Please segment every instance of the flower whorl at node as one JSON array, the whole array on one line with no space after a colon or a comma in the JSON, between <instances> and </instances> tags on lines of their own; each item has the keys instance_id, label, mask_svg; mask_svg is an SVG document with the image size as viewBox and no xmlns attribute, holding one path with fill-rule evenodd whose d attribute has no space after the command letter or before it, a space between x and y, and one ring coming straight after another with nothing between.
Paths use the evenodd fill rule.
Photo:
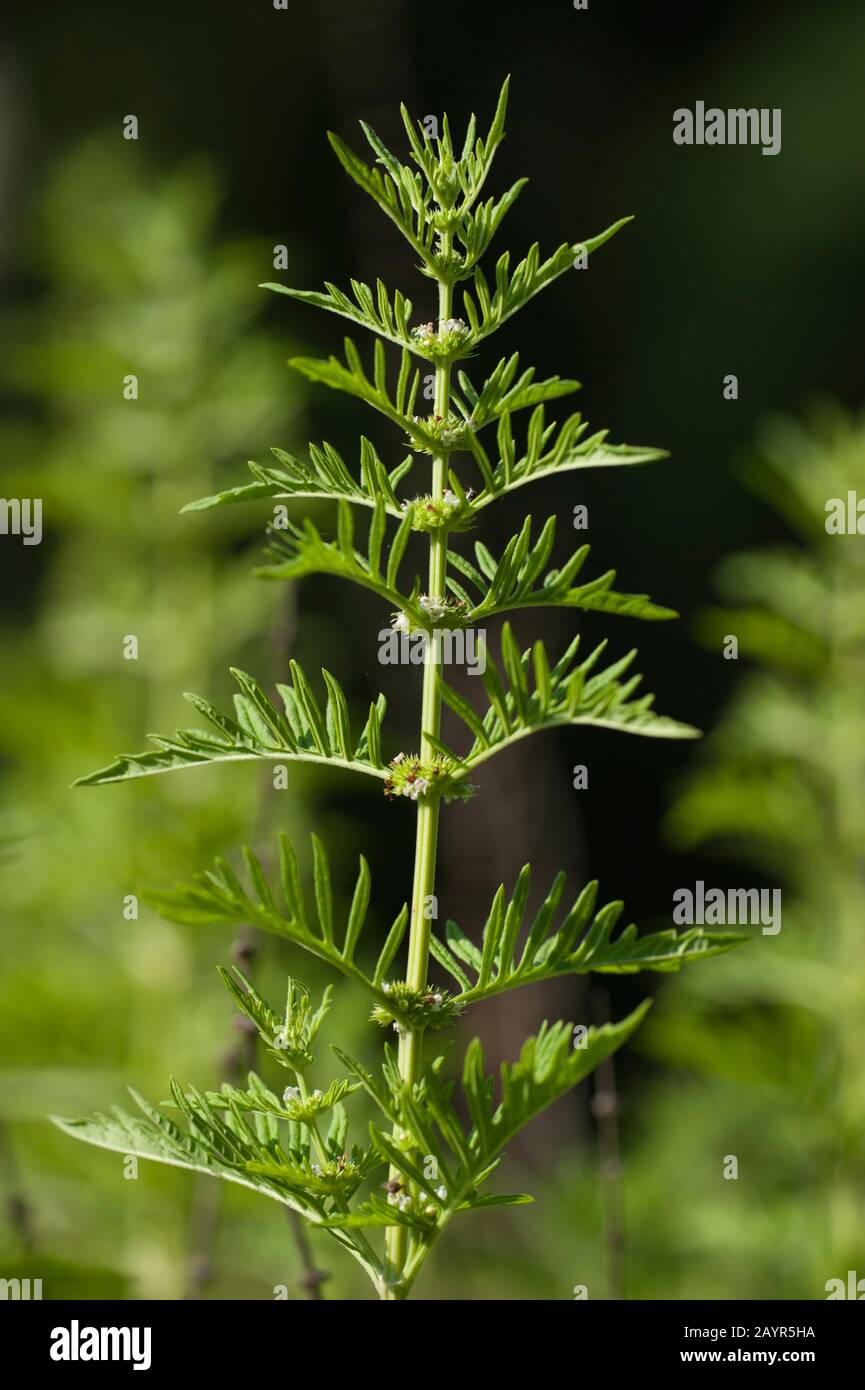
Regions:
<instances>
[{"instance_id":1,"label":"flower whorl at node","mask_svg":"<svg viewBox=\"0 0 865 1390\"><path fill-rule=\"evenodd\" d=\"M299 1088L295 1087L286 1087L282 1097L286 1115L290 1120L301 1123L308 1123L313 1120L321 1113L330 1108L321 1090L316 1089L307 1096L306 1101L301 1098Z\"/></svg>"},{"instance_id":2,"label":"flower whorl at node","mask_svg":"<svg viewBox=\"0 0 865 1390\"><path fill-rule=\"evenodd\" d=\"M431 257L432 275L453 281L463 276L466 270L466 259L456 251L435 251ZM434 214L433 220L440 230L459 230L453 219L445 214ZM420 267L421 273L429 275L430 271L425 267Z\"/></svg>"},{"instance_id":3,"label":"flower whorl at node","mask_svg":"<svg viewBox=\"0 0 865 1390\"><path fill-rule=\"evenodd\" d=\"M403 1182L399 1179L392 1179L382 1185L387 1194L387 1205L395 1206L404 1211L422 1212L427 1218L438 1218L441 1214L441 1208L423 1197L415 1198L410 1191L405 1188Z\"/></svg>"},{"instance_id":4,"label":"flower whorl at node","mask_svg":"<svg viewBox=\"0 0 865 1390\"><path fill-rule=\"evenodd\" d=\"M446 803L456 800L468 800L474 793L474 786L457 777L458 765L453 759L437 754L429 761L424 762L417 756L400 753L389 763L390 773L384 783L385 796L389 798L404 796L416 801L442 795Z\"/></svg>"},{"instance_id":5,"label":"flower whorl at node","mask_svg":"<svg viewBox=\"0 0 865 1390\"><path fill-rule=\"evenodd\" d=\"M413 531L426 532L441 530L465 531L473 525L474 517L472 510L451 490L447 489L439 499L430 495L423 495L403 503L404 510L411 510ZM473 489L468 489L464 495L469 501L473 495Z\"/></svg>"},{"instance_id":6,"label":"flower whorl at node","mask_svg":"<svg viewBox=\"0 0 865 1390\"><path fill-rule=\"evenodd\" d=\"M313 1179L312 1187L325 1194L337 1194L346 1189L354 1189L363 1174L359 1165L346 1153L337 1158L310 1165L310 1173Z\"/></svg>"},{"instance_id":7,"label":"flower whorl at node","mask_svg":"<svg viewBox=\"0 0 865 1390\"><path fill-rule=\"evenodd\" d=\"M447 990L431 986L419 990L411 988L405 981L396 981L384 985L383 990L393 1002L393 1009L381 1004L375 1005L370 1016L371 1020L383 1027L392 1026L397 1033L423 1028L437 1030L450 1026L464 1009Z\"/></svg>"},{"instance_id":8,"label":"flower whorl at node","mask_svg":"<svg viewBox=\"0 0 865 1390\"><path fill-rule=\"evenodd\" d=\"M314 1062L314 1055L309 1049L304 1029L285 1024L273 1033L271 1045L272 1053L281 1064L297 1072L306 1070Z\"/></svg>"},{"instance_id":9,"label":"flower whorl at node","mask_svg":"<svg viewBox=\"0 0 865 1390\"><path fill-rule=\"evenodd\" d=\"M387 1203L404 1211L412 1211L430 1218L439 1218L442 1213L441 1208L447 1200L447 1191L442 1185L435 1192L441 1206L434 1203L424 1195L413 1196L401 1179L395 1178L383 1184L383 1189L387 1194Z\"/></svg>"},{"instance_id":10,"label":"flower whorl at node","mask_svg":"<svg viewBox=\"0 0 865 1390\"><path fill-rule=\"evenodd\" d=\"M445 629L462 629L468 624L468 609L464 600L450 597L434 598L428 595L421 595L417 601L417 605L429 620L432 626ZM413 622L409 614L399 609L393 616L391 626L394 631L408 633L420 631L427 632L429 626L417 622Z\"/></svg>"},{"instance_id":11,"label":"flower whorl at node","mask_svg":"<svg viewBox=\"0 0 865 1390\"><path fill-rule=\"evenodd\" d=\"M449 318L440 323L437 331L433 322L422 324L411 330L411 337L418 350L433 360L447 360L460 353L461 349L471 340L471 331L463 320L458 318Z\"/></svg>"},{"instance_id":12,"label":"flower whorl at node","mask_svg":"<svg viewBox=\"0 0 865 1390\"><path fill-rule=\"evenodd\" d=\"M413 421L424 430L423 436L413 434L410 425L408 431L411 447L417 452L436 453L443 451L468 448L468 440L476 428L472 419L466 420L451 412L446 419L439 415L432 414L425 417L413 416Z\"/></svg>"}]
</instances>

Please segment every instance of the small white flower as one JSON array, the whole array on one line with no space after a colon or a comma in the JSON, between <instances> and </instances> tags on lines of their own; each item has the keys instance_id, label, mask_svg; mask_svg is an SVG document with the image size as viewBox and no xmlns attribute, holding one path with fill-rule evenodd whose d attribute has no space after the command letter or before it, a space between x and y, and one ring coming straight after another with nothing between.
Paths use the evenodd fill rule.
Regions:
<instances>
[{"instance_id":1,"label":"small white flower","mask_svg":"<svg viewBox=\"0 0 865 1390\"><path fill-rule=\"evenodd\" d=\"M446 489L441 500L449 506L453 506L457 505L458 500L452 489Z\"/></svg>"},{"instance_id":2,"label":"small white flower","mask_svg":"<svg viewBox=\"0 0 865 1390\"><path fill-rule=\"evenodd\" d=\"M404 1193L397 1195L397 1204L402 1211L406 1210L411 1206L412 1202L411 1195Z\"/></svg>"},{"instance_id":3,"label":"small white flower","mask_svg":"<svg viewBox=\"0 0 865 1390\"><path fill-rule=\"evenodd\" d=\"M442 618L447 611L446 605L439 600L423 594L418 600L420 608L434 620Z\"/></svg>"},{"instance_id":4,"label":"small white flower","mask_svg":"<svg viewBox=\"0 0 865 1390\"><path fill-rule=\"evenodd\" d=\"M393 1031L399 1035L402 1035L404 1030L400 1024L395 1020L392 1025Z\"/></svg>"},{"instance_id":5,"label":"small white flower","mask_svg":"<svg viewBox=\"0 0 865 1390\"><path fill-rule=\"evenodd\" d=\"M436 1196L442 1201L446 1201L448 1195L447 1190L444 1184L441 1184L436 1190Z\"/></svg>"},{"instance_id":6,"label":"small white flower","mask_svg":"<svg viewBox=\"0 0 865 1390\"><path fill-rule=\"evenodd\" d=\"M299 1087L286 1087L283 1093L283 1102L286 1104L296 1101L300 1095Z\"/></svg>"},{"instance_id":7,"label":"small white flower","mask_svg":"<svg viewBox=\"0 0 865 1390\"><path fill-rule=\"evenodd\" d=\"M323 1094L320 1089L315 1089L312 1093L312 1100L320 1100L323 1098Z\"/></svg>"},{"instance_id":8,"label":"small white flower","mask_svg":"<svg viewBox=\"0 0 865 1390\"><path fill-rule=\"evenodd\" d=\"M436 992L432 997L431 1002L433 1009L437 1010L442 1008L443 1000L443 996Z\"/></svg>"},{"instance_id":9,"label":"small white flower","mask_svg":"<svg viewBox=\"0 0 865 1390\"><path fill-rule=\"evenodd\" d=\"M404 611L400 611L393 618L391 626L393 631L398 632L404 632L408 633L410 630L410 624L408 616Z\"/></svg>"},{"instance_id":10,"label":"small white flower","mask_svg":"<svg viewBox=\"0 0 865 1390\"><path fill-rule=\"evenodd\" d=\"M322 1172L320 1165L316 1164L312 1164L312 1171L316 1176L320 1176Z\"/></svg>"}]
</instances>

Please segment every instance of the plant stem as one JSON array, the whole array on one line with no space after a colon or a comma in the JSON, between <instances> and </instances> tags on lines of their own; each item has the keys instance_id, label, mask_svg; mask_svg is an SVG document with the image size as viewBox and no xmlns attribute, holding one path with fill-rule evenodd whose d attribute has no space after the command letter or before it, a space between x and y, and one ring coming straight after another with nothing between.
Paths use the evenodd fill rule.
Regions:
<instances>
[{"instance_id":1,"label":"plant stem","mask_svg":"<svg viewBox=\"0 0 865 1390\"><path fill-rule=\"evenodd\" d=\"M319 1161L323 1165L328 1162L328 1152L323 1140L316 1119L310 1119L306 1121ZM307 1105L310 1100L310 1093L303 1071L295 1071L295 1076L302 1104Z\"/></svg>"},{"instance_id":2,"label":"plant stem","mask_svg":"<svg viewBox=\"0 0 865 1390\"><path fill-rule=\"evenodd\" d=\"M418 804L410 929L406 980L410 988L423 991L427 981L431 919L426 905L434 890L440 799L434 795ZM423 760L432 759L435 751L428 739L439 735L441 708L439 674L441 663L441 634L435 629L426 645L423 678L420 755ZM387 1259L393 1287L388 1288L385 1298L396 1299L405 1296L399 1283L408 1255L408 1229L403 1226L394 1226L387 1229ZM431 532L430 544L428 594L431 599L443 599L446 593L447 531ZM419 1075L424 1030L418 1029L400 1034L398 1057L400 1074L407 1086L415 1085ZM437 362L435 377L434 413L446 422L450 409L450 361ZM443 450L432 457L432 498L442 498L448 469L448 450ZM449 281L439 279L439 329L451 315L452 286ZM453 235L447 231L441 235L440 249L443 254L450 253ZM399 1170L391 1168L391 1178L402 1179Z\"/></svg>"}]
</instances>

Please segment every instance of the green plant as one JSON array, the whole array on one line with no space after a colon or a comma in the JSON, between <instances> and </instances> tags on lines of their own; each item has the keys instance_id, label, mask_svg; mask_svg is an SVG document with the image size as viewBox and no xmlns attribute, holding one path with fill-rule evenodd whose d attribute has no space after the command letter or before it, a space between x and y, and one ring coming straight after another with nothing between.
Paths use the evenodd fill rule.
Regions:
<instances>
[{"instance_id":1,"label":"green plant","mask_svg":"<svg viewBox=\"0 0 865 1390\"><path fill-rule=\"evenodd\" d=\"M153 163L145 142L119 142L113 129L45 149L21 213L17 251L8 262L25 290L0 310L0 333L17 347L0 365L5 408L0 426L6 495L43 498L46 541L28 551L20 577L27 602L6 603L0 629L0 825L10 830L9 858L0 855L5 943L0 993L0 1265L6 1275L44 1277L45 1297L181 1297L194 1256L200 1207L219 1214L220 1239L236 1252L238 1228L257 1250L261 1289L271 1287L289 1255L282 1223L268 1231L269 1210L253 1213L239 1192L203 1179L193 1195L185 1175L153 1167L131 1204L113 1162L98 1162L38 1120L47 1112L86 1113L125 1075L152 1090L172 1067L185 1076L240 1052L227 998L208 988L222 943L135 911L125 898L154 875L180 876L201 853L209 857L279 811L281 824L307 825L309 785L262 798L258 779L156 778L112 795L68 795L67 784L109 747L135 747L142 727L158 729L173 712L178 688L207 686L242 649L247 664L266 665L293 594L250 580L248 516L225 508L216 525L194 525L177 510L190 494L228 486L239 448L297 434L307 384L283 377L291 340L260 325L266 297L249 295L266 246L224 234L220 172L204 159ZM237 1257L230 1266L214 1260L221 1296L240 1296L248 1289ZM128 632L140 638L139 660L123 660L121 643ZM124 376L139 374L140 399L124 399ZM160 1251L158 1270L147 1257L143 1231ZM180 1004L198 999L193 1028Z\"/></svg>"},{"instance_id":2,"label":"green plant","mask_svg":"<svg viewBox=\"0 0 865 1390\"><path fill-rule=\"evenodd\" d=\"M93 1143L221 1176L281 1201L330 1234L362 1264L382 1298L404 1298L439 1236L457 1213L532 1199L483 1191L514 1134L626 1041L649 1007L577 1038L571 1023L542 1024L512 1064L502 1064L497 1094L477 1039L466 1050L457 1105L444 1046L424 1057L424 1039L451 1027L470 1004L495 994L564 974L676 969L684 961L721 953L740 939L728 933L663 931L641 939L632 925L614 939L621 902L596 910L596 884L589 884L560 917L565 875L559 874L525 932L530 869L523 868L510 895L498 889L478 946L450 920L442 939L431 934L440 803L472 796L475 772L515 740L551 726L584 724L664 737L690 737L694 729L653 713L651 696L637 696L632 652L603 668L601 645L583 658L577 638L553 664L540 641L522 652L507 622L501 631L501 669L489 659L483 678L489 707L481 714L442 679L443 644L448 633L511 610L545 605L657 619L675 616L643 596L616 592L613 571L578 583L589 549L584 545L559 568L549 568L556 521L551 517L533 539L530 516L497 560L479 540L471 558L450 547L451 533L468 531L490 503L538 478L580 468L636 465L661 456L656 450L611 446L575 413L560 426L545 420L546 403L577 390L577 382L520 371L518 355L500 361L478 390L458 365L537 292L606 242L625 222L584 243L565 244L543 262L535 245L513 270L507 253L498 259L492 289L478 264L525 180L497 199L479 200L504 129L506 83L487 138L477 138L473 117L460 156L455 156L447 119L434 139L402 112L415 167L404 166L364 124L377 164L368 168L334 135L330 140L344 168L404 234L438 293L438 321L411 328L412 305L402 294L353 282L351 299L331 284L320 294L273 288L347 318L377 335L372 376L349 338L343 360L297 358L291 364L308 378L363 400L406 433L410 454L393 469L363 440L357 477L330 445L311 449L309 462L276 452L276 465L252 465L253 483L194 503L199 508L265 498L281 507L302 498L331 498L337 503L337 537L329 542L310 521L271 529L270 580L335 573L369 589L394 610L399 631L425 634L422 711L418 751L384 757L384 699L372 702L362 733L352 730L344 692L324 670L325 703L294 661L277 705L255 679L239 670L233 717L189 695L214 732L182 730L81 780L90 785L227 760L306 761L379 780L386 796L414 801L417 821L413 890L370 967L358 958L371 896L370 874L363 858L345 923L337 921L328 854L313 836L314 913L306 900L299 863L286 835L279 836L279 900L258 857L245 850L246 886L228 863L151 900L160 912L180 922L252 923L312 952L368 992L375 1021L399 1033L398 1056L388 1046L377 1074L335 1047L345 1074L318 1090L311 1082L317 1037L330 1003L329 991L316 1010L302 984L289 980L285 1009L275 1010L239 972L223 972L223 981L290 1083L280 1095L252 1074L248 1088L206 1093L172 1084L172 1102L188 1129L140 1099L143 1119L116 1114L60 1123L68 1132ZM349 1139L346 1101L363 1090L379 1113L364 1140ZM428 537L428 580L400 583L411 534ZM422 495L401 502L396 490L420 454L432 460ZM443 703L471 736L460 754L439 737ZM431 368L433 411L417 415L423 365ZM467 487L452 461L456 452L468 453L480 488ZM451 976L451 989L429 982L430 955ZM370 512L366 542L355 540L355 508ZM396 376L389 375L385 342L400 349ZM526 409L530 419L520 442L512 418ZM407 963L401 977L394 970L407 933ZM480 440L495 425L494 456ZM454 294L460 284L463 318L454 317ZM376 1228L386 1230L385 1251L374 1244Z\"/></svg>"},{"instance_id":3,"label":"green plant","mask_svg":"<svg viewBox=\"0 0 865 1390\"><path fill-rule=\"evenodd\" d=\"M826 524L831 501L865 496L865 424L827 403L800 420L776 416L764 422L740 472L745 485L769 505L789 533L783 542L729 556L717 572L721 605L700 614L698 634L716 655L735 635L741 671L729 704L681 788L664 827L674 845L753 865L783 892L783 927L777 936L757 937L746 957L732 955L699 981L692 977L640 1037L643 1047L684 1074L676 1089L676 1161L681 1164L687 1221L660 1224L650 1245L643 1230L646 1289L657 1280L659 1260L679 1258L682 1283L693 1289L694 1260L707 1271L699 1297L824 1297L826 1280L862 1263L865 1100L861 918L865 882L861 852L865 813L862 797L862 612L865 572L859 534L837 534ZM669 1099L654 1100L634 1169L662 1170L669 1161ZM745 1182L706 1181L703 1154L738 1153ZM654 1185L630 1193L633 1214L654 1201ZM694 1154L682 1147L681 1134L689 1135Z\"/></svg>"}]
</instances>

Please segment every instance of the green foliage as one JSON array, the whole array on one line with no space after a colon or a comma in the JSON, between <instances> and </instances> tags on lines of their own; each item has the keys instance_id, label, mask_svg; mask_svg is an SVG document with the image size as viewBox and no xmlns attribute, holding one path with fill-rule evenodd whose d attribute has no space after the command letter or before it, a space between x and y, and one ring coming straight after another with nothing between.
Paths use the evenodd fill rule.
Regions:
<instances>
[{"instance_id":1,"label":"green foliage","mask_svg":"<svg viewBox=\"0 0 865 1390\"><path fill-rule=\"evenodd\" d=\"M700 979L685 979L643 1035L643 1047L683 1075L675 1096L676 1142L671 1150L670 1101L652 1094L642 1143L635 1153L635 1172L699 1172L699 1153L682 1154L682 1136L699 1135L699 1152L733 1153L752 1176L734 1204L702 1180L687 1184L687 1222L655 1229L649 1214L657 1196L650 1182L628 1195L647 1261L655 1272L658 1259L733 1263L743 1296L824 1297L826 1279L854 1267L860 1257L865 1171L865 1092L861 929L865 890L861 852L865 821L862 799L862 624L865 566L860 536L827 534L825 524L828 499L865 494L865 428L862 420L825 407L806 422L778 418L765 422L744 463L743 478L790 528L791 536L771 549L728 556L716 574L720 605L699 615L698 635L717 655L729 634L738 636L738 667L732 696L689 775L681 782L665 823L666 838L676 847L746 863L782 891L783 921L778 935L757 936L744 956L733 953ZM805 1228L803 1193L815 1199Z\"/></svg>"},{"instance_id":2,"label":"green foliage","mask_svg":"<svg viewBox=\"0 0 865 1390\"><path fill-rule=\"evenodd\" d=\"M508 542L499 561L479 540L474 547L476 565L451 551L449 564L468 581L480 596L480 601L473 602L467 590L450 575L447 580L448 588L467 605L467 621L471 622L519 608L556 606L583 609L646 619L665 619L677 616L672 610L655 605L644 595L621 594L611 589L617 573L612 570L580 586L573 583L589 555L590 546L582 545L562 567L543 572L553 547L556 519L549 517L533 546L531 540L532 517L527 515L521 531Z\"/></svg>"},{"instance_id":3,"label":"green foliage","mask_svg":"<svg viewBox=\"0 0 865 1390\"><path fill-rule=\"evenodd\" d=\"M277 685L284 711L277 709L254 677L234 668L231 672L241 691L234 698L236 720L220 712L202 697L188 692L185 697L217 730L217 735L197 730L178 730L173 738L150 734L156 750L121 756L104 768L79 779L76 785L97 785L204 764L259 759L317 762L385 778L386 774L381 758L381 722L385 706L383 695L371 707L365 728L357 747L353 746L344 691L328 671L322 671L328 694L323 711L302 669L293 660L290 664L292 685Z\"/></svg>"},{"instance_id":4,"label":"green foliage","mask_svg":"<svg viewBox=\"0 0 865 1390\"><path fill-rule=\"evenodd\" d=\"M673 929L639 936L637 927L631 923L613 941L613 934L625 905L620 902L611 903L596 912L597 882L587 884L557 927L553 926L565 886L566 874L558 874L526 933L521 950L518 945L523 929L531 877L530 865L525 865L517 878L513 894L508 899L503 884L499 887L484 925L479 949L451 919L445 924L446 945L432 937L431 953L461 986L455 1001L463 1006L517 987L569 974L598 973L635 973L641 970L676 971L686 961L722 954L747 938L728 931L713 932L697 927L678 933Z\"/></svg>"},{"instance_id":5,"label":"green foliage","mask_svg":"<svg viewBox=\"0 0 865 1390\"><path fill-rule=\"evenodd\" d=\"M338 539L334 542L325 542L316 527L307 517L301 527L290 523L282 533L273 531L270 552L274 563L258 569L259 577L276 580L295 579L316 573L335 575L349 580L376 593L391 609L399 608L410 616L415 626L430 627L419 601L420 580L416 577L409 595L402 594L397 586L399 572L412 530L412 513L405 513L391 543L384 548L386 511L383 499L377 499L370 522L366 554L354 548L354 523L351 510L347 503L340 501Z\"/></svg>"},{"instance_id":6,"label":"green foliage","mask_svg":"<svg viewBox=\"0 0 865 1390\"><path fill-rule=\"evenodd\" d=\"M381 950L373 975L367 976L354 959L366 923L371 893L371 884L368 866L362 856L345 928L337 932L334 916L332 880L328 856L318 837L312 836L315 913L313 917L305 900L297 858L287 836L281 831L278 840L280 904L276 899L258 858L248 848L242 852L253 891L247 891L225 858L217 860L213 870L197 876L192 883L177 885L172 891L149 891L146 899L159 913L179 923L239 925L247 922L296 944L362 985L384 1006L389 1000L382 987L401 944L408 920L407 906L399 913Z\"/></svg>"},{"instance_id":7,"label":"green foliage","mask_svg":"<svg viewBox=\"0 0 865 1390\"><path fill-rule=\"evenodd\" d=\"M296 1075L300 1104L290 1098L281 1104L254 1073L250 1075L247 1092L225 1085L219 1093L202 1094L193 1087L185 1091L172 1080L171 1103L189 1123L186 1131L132 1090L132 1095L144 1118L129 1115L116 1107L111 1113L82 1120L54 1119L62 1130L91 1144L224 1178L248 1186L288 1205L316 1222L330 1211L329 1201L343 1201L377 1162L376 1154L354 1148L345 1155L346 1126L342 1100L359 1087L344 1080L331 1083L326 1093L308 1094L302 1078L314 1059L310 1049L329 1007L329 993L314 1014L306 990L290 979L284 1016L276 1013L238 971L243 988L222 971L224 981L247 1016L254 1022L271 1055ZM319 1143L322 1165L310 1161L318 1116L331 1108L334 1114L327 1140ZM279 1121L284 1124L285 1148L279 1143Z\"/></svg>"},{"instance_id":8,"label":"green foliage","mask_svg":"<svg viewBox=\"0 0 865 1390\"><path fill-rule=\"evenodd\" d=\"M382 498L387 512L401 517L401 510L394 489L413 463L411 456L388 473L371 443L363 437L360 449L360 480L355 480L337 451L325 441L321 446L309 445L309 461L299 459L278 448L271 451L282 467L265 466L251 461L248 466L256 482L227 490L185 505L183 511L195 511L232 503L270 499L278 501L311 498L334 498L372 507Z\"/></svg>"},{"instance_id":9,"label":"green foliage","mask_svg":"<svg viewBox=\"0 0 865 1390\"><path fill-rule=\"evenodd\" d=\"M343 1102L360 1084L341 1080L331 1083L326 1092L309 1092L304 1076L315 1060L311 1048L330 1005L330 990L314 1013L306 989L289 978L285 1011L280 1016L238 971L240 983L222 971L223 979L242 1011L254 1024L269 1054L295 1075L296 1087L287 1089L282 1105L253 1073L247 1092L224 1086L220 1093L203 1095L192 1086L185 1091L172 1080L171 1102L187 1121L186 1130L132 1091L144 1118L131 1116L119 1109L87 1120L54 1119L62 1130L91 1144L212 1175L247 1186L287 1205L313 1223L321 1226L332 1213L343 1210L359 1185L383 1162L374 1148L347 1147L348 1124ZM340 1244L350 1251L378 1282L382 1269L364 1241L334 1232ZM331 1123L326 1138L319 1133L318 1118L331 1109Z\"/></svg>"},{"instance_id":10,"label":"green foliage","mask_svg":"<svg viewBox=\"0 0 865 1390\"><path fill-rule=\"evenodd\" d=\"M128 792L68 793L68 783L114 750L140 747L143 729L168 727L182 688L207 690L231 661L257 671L269 667L266 635L291 597L251 583L248 527L240 508L207 526L177 514L183 500L237 482L237 460L297 435L304 385L282 366L299 341L261 323L268 299L251 293L269 246L224 222L224 171L197 155L168 161L151 141L119 142L115 122L103 134L62 131L36 148L16 208L16 233L6 247L6 273L20 288L0 310L4 338L16 348L0 364L5 405L1 427L5 495L44 498L45 542L11 557L27 601L7 604L0 639L0 780L16 857L3 874L4 969L0 973L0 1148L0 1262L3 1274L44 1278L45 1298L184 1298L199 1248L191 1214L203 1195L218 1204L220 1249L207 1292L230 1298L251 1296L240 1245L247 1239L256 1250L255 1293L268 1291L286 1265L284 1214L239 1186L142 1163L140 1183L119 1181L122 1159L74 1145L42 1120L45 1113L86 1114L120 1098L125 1078L149 1096L161 1096L171 1070L211 1087L236 1038L213 964L230 945L157 920L130 921L120 905L142 882L173 878L242 838L254 814L270 820L255 776L151 778ZM282 818L301 828L317 797L309 771L272 799ZM123 660L122 636L139 635L140 660ZM140 373L140 400L123 399L123 378ZM339 1259L356 1290L364 1276Z\"/></svg>"},{"instance_id":11,"label":"green foliage","mask_svg":"<svg viewBox=\"0 0 865 1390\"><path fill-rule=\"evenodd\" d=\"M484 1194L479 1191L498 1168L504 1149L518 1131L574 1086L628 1039L649 1008L648 1000L620 1023L589 1030L582 1045L574 1047L571 1023L543 1024L537 1034L527 1039L516 1062L501 1064L498 1086L486 1075L482 1047L476 1038L467 1049L462 1072L462 1104L471 1119L468 1133L452 1100L453 1083L442 1080L443 1056L431 1062L420 1082L410 1086L401 1077L392 1055L386 1051L382 1079L374 1078L361 1065L340 1051L341 1061L354 1072L392 1129L390 1135L373 1123L370 1131L374 1147L391 1163L391 1203L373 1197L351 1213L329 1218L330 1228L349 1229L387 1225L395 1219L413 1232L414 1241L402 1281L408 1288L447 1222L456 1214L495 1205L521 1205L533 1200L525 1194Z\"/></svg>"},{"instance_id":12,"label":"green foliage","mask_svg":"<svg viewBox=\"0 0 865 1390\"><path fill-rule=\"evenodd\" d=\"M636 657L636 650L595 674L591 674L607 644L604 640L579 665L574 662L581 640L577 636L551 669L543 643L537 641L532 648L520 653L508 623L502 629L501 650L503 674L488 654L482 680L490 703L482 718L466 700L439 677L441 697L475 736L467 753L459 757L437 739L433 742L459 762L463 776L505 747L541 729L565 725L587 725L664 738L690 738L698 736L697 729L654 713L652 694L631 699L642 677L636 675L620 680Z\"/></svg>"},{"instance_id":13,"label":"green foliage","mask_svg":"<svg viewBox=\"0 0 865 1390\"><path fill-rule=\"evenodd\" d=\"M473 500L472 509L475 513L499 496L525 484L559 473L585 468L635 466L667 457L665 451L605 443L608 431L600 430L584 439L589 426L579 412L572 414L559 426L554 422L547 424L542 403L532 411L527 428L524 451L518 455L509 413L500 416L496 442L498 458L494 463L476 437L469 440L472 453L485 485Z\"/></svg>"},{"instance_id":14,"label":"green foliage","mask_svg":"<svg viewBox=\"0 0 865 1390\"><path fill-rule=\"evenodd\" d=\"M647 1011L648 1000L621 1022L590 1030L575 1044L572 1024L545 1022L495 1080L487 1076L479 1041L468 1044L457 1104L445 1054L424 1060L424 1036L454 1022L470 1002L507 989L569 973L667 970L726 951L740 939L717 933L666 931L640 938L632 926L613 939L620 903L594 913L595 887L589 884L555 931L552 924L565 881L558 878L518 948L530 876L525 868L509 901L497 894L478 948L451 922L444 943L431 940L424 907L434 886L438 817L442 802L471 794L471 771L518 739L543 728L585 724L652 736L690 738L696 730L654 713L652 695L635 695L641 677L627 674L636 653L596 671L605 643L577 663L578 637L552 667L542 641L521 653L507 623L501 637L502 672L488 659L483 679L489 705L482 716L442 680L440 641L431 642L424 665L419 752L398 754L385 766L381 750L382 699L372 705L362 739L354 744L344 691L326 670L324 710L295 662L279 710L254 678L236 670L235 719L195 696L188 697L217 732L151 736L156 750L119 759L83 782L108 782L196 764L265 759L306 761L381 777L385 794L418 803L413 901L398 914L370 975L356 961L372 892L363 858L345 924L337 926L329 862L321 843L313 836L314 917L305 901L298 864L286 836L279 840L279 902L257 857L245 850L249 889L222 858L213 871L150 900L177 922L252 923L304 949L362 986L373 998L372 1019L399 1034L398 1057L387 1048L377 1074L338 1048L352 1082L328 1079L327 1090L309 1090L315 1039L329 1006L329 994L314 1013L306 989L290 980L285 1013L277 1014L246 977L223 972L224 981L274 1063L295 1073L296 1083L280 1100L259 1081L207 1095L173 1085L172 1098L189 1123L185 1132L148 1107L144 1122L121 1117L63 1124L82 1139L209 1171L260 1188L325 1229L362 1263L382 1298L404 1298L450 1217L482 1206L524 1204L529 1197L482 1192L516 1133L626 1042ZM387 470L367 441L361 441L359 479L328 444L311 450L308 464L278 452L278 468L251 464L254 483L208 495L192 506L199 509L245 500L330 499L336 503L336 538L328 541L309 517L273 519L265 578L294 580L315 573L338 575L375 593L392 608L400 631L457 627L513 609L549 606L652 619L675 616L643 595L616 592L614 570L576 584L589 550L584 545L559 568L548 569L556 525L551 517L533 542L529 516L498 559L478 540L471 559L449 549L450 533L468 530L482 509L502 493L559 470L647 463L659 451L607 445L605 430L588 437L580 415L547 425L545 407L578 389L579 382L555 376L539 382L514 352L477 381L453 367L570 266L603 245L628 219L583 243L564 243L544 261L536 244L512 270L509 252L497 258L492 289L478 264L524 183L521 179L498 199L479 200L505 127L506 82L486 139L477 138L474 117L457 156L446 116L435 139L403 114L413 166L405 165L363 124L376 164L366 165L335 135L330 140L343 167L403 233L439 292L438 321L410 327L411 302L401 293L352 281L353 300L328 282L324 293L267 286L350 320L375 334L371 372L349 337L342 358L294 357L289 364L304 377L366 403L403 431L413 455L431 455L430 489L409 502L396 489L418 460ZM377 1107L386 1122L370 1126L370 1146L347 1149L345 1101L356 1104L355 1088ZM405 551L415 529L429 535L429 592L399 582ZM450 706L475 740L461 757L438 737L442 701ZM434 364L434 407L426 417L416 414L421 375L416 357ZM457 980L457 996L428 982L429 951ZM477 473L478 494L461 479L450 460L460 450ZM354 505L372 510L364 550L355 543ZM362 1187L374 1169L389 1165L385 1197ZM531 412L521 453L510 422L517 411ZM405 978L387 978L408 932ZM383 1256L367 1240L366 1229L387 1231ZM494 424L497 456L492 459L479 437ZM462 282L463 319L453 315L453 288ZM318 1131L318 1115L333 1112L327 1140ZM385 343L400 349L394 372Z\"/></svg>"},{"instance_id":15,"label":"green foliage","mask_svg":"<svg viewBox=\"0 0 865 1390\"><path fill-rule=\"evenodd\" d=\"M375 293L364 283L352 279L351 286L354 297L354 303L332 283L326 281L326 293L294 290L277 283L266 283L261 287L288 295L297 300L328 310L369 329L387 340L425 356L411 335L409 324L413 304L398 291L391 297L385 285L378 279Z\"/></svg>"}]
</instances>

